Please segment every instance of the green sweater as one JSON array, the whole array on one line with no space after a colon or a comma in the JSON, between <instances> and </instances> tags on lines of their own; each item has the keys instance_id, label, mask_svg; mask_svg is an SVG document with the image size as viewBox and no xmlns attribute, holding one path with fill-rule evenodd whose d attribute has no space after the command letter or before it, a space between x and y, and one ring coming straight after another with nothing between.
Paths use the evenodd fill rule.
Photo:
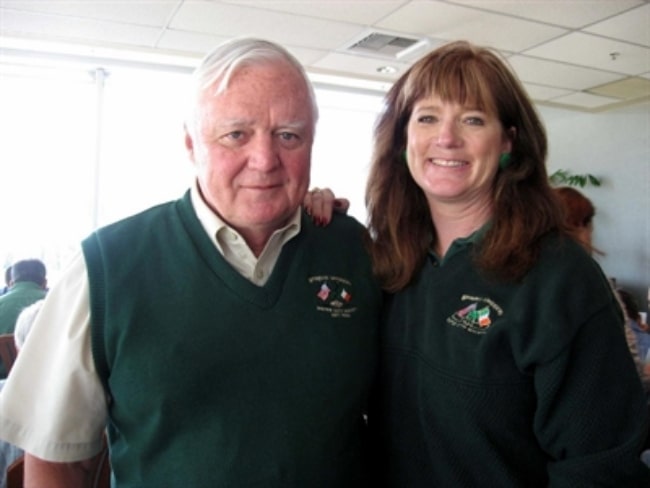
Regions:
<instances>
[{"instance_id":1,"label":"green sweater","mask_svg":"<svg viewBox=\"0 0 650 488\"><path fill-rule=\"evenodd\" d=\"M29 281L22 281L14 284L6 294L0 297L0 334L13 334L15 329L17 319L23 309L36 302L44 298L46 294L46 290L41 286L36 283ZM0 360L0 378L3 379L7 377L6 366Z\"/></svg>"},{"instance_id":2,"label":"green sweater","mask_svg":"<svg viewBox=\"0 0 650 488\"><path fill-rule=\"evenodd\" d=\"M328 228L317 228L303 216L301 233L285 245L268 283L260 288L243 278L221 257L202 228L186 195L182 200L157 207L93 233L83 244L90 280L93 355L111 399L109 408L111 461L118 487L258 488L287 487L364 487L365 412L370 384L375 372L381 293L372 276L369 261L362 244L363 226L349 217L337 217Z\"/></svg>"},{"instance_id":3,"label":"green sweater","mask_svg":"<svg viewBox=\"0 0 650 488\"><path fill-rule=\"evenodd\" d=\"M13 334L17 319L23 309L36 302L44 298L46 294L46 290L41 286L36 283L29 281L22 281L14 284L6 294L0 297L0 334Z\"/></svg>"},{"instance_id":4,"label":"green sweater","mask_svg":"<svg viewBox=\"0 0 650 488\"><path fill-rule=\"evenodd\" d=\"M370 410L371 428L376 422L382 453L382 480L393 488L448 487L453 488L496 487L500 488L585 487L650 487L650 472L638 459L647 429L647 404L625 340L621 314L607 281L596 262L571 240L548 239L539 261L519 285L490 282L478 274L471 258L472 239L456 241L442 262L431 255L414 283L390 300L381 338L381 389L377 411Z\"/></svg>"}]
</instances>

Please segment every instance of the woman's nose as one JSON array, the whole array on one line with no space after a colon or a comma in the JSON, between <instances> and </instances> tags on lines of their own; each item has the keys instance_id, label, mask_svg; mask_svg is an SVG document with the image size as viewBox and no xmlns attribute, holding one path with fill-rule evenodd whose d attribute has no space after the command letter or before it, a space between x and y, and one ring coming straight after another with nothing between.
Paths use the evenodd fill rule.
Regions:
<instances>
[{"instance_id":1,"label":"woman's nose","mask_svg":"<svg viewBox=\"0 0 650 488\"><path fill-rule=\"evenodd\" d=\"M445 147L454 146L458 145L461 139L460 136L460 132L456 123L452 121L447 122L441 122L437 127L438 129L436 137L436 142L438 146Z\"/></svg>"}]
</instances>

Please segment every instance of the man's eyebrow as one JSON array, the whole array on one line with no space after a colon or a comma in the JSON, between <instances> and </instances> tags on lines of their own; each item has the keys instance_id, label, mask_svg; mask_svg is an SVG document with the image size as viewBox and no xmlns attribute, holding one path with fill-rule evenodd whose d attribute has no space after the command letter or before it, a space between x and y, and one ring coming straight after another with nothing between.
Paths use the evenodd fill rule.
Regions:
<instances>
[{"instance_id":1,"label":"man's eyebrow","mask_svg":"<svg viewBox=\"0 0 650 488\"><path fill-rule=\"evenodd\" d=\"M283 122L279 124L278 123L278 128L282 129L286 129L303 130L309 125L307 121L301 120L296 120L294 121Z\"/></svg>"},{"instance_id":2,"label":"man's eyebrow","mask_svg":"<svg viewBox=\"0 0 650 488\"><path fill-rule=\"evenodd\" d=\"M254 125L254 120L250 119L240 118L220 118L215 121L215 126L224 126L228 127L239 126L249 126Z\"/></svg>"}]
</instances>

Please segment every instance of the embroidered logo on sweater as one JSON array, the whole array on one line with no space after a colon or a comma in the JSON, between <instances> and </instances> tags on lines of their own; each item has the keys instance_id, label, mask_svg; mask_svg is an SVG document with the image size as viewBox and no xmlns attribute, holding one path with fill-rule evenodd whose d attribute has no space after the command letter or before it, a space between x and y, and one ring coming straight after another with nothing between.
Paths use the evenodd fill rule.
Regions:
<instances>
[{"instance_id":1,"label":"embroidered logo on sweater","mask_svg":"<svg viewBox=\"0 0 650 488\"><path fill-rule=\"evenodd\" d=\"M313 276L308 279L309 284L313 287L316 304L316 309L321 312L326 313L335 318L350 318L357 308L354 302L354 295L352 289L352 283L343 277L322 275L320 276Z\"/></svg>"},{"instance_id":2,"label":"embroidered logo on sweater","mask_svg":"<svg viewBox=\"0 0 650 488\"><path fill-rule=\"evenodd\" d=\"M485 334L493 322L494 318L503 315L503 309L492 300L488 298L466 295L462 295L461 300L463 303L463 307L451 316L447 318L447 323L453 326L462 328L470 332L477 334Z\"/></svg>"}]
</instances>

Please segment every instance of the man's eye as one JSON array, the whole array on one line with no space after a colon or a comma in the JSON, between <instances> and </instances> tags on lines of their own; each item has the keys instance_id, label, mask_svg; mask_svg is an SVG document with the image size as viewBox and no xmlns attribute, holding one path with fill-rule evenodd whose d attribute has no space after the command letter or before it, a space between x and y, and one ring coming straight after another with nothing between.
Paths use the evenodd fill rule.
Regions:
<instances>
[{"instance_id":1,"label":"man's eye","mask_svg":"<svg viewBox=\"0 0 650 488\"><path fill-rule=\"evenodd\" d=\"M303 146L303 139L301 135L293 132L283 131L276 134L277 139L282 146L286 149L294 149Z\"/></svg>"},{"instance_id":2,"label":"man's eye","mask_svg":"<svg viewBox=\"0 0 650 488\"><path fill-rule=\"evenodd\" d=\"M244 135L242 131L234 131L227 134L226 137L230 139L237 140L242 139Z\"/></svg>"},{"instance_id":3,"label":"man's eye","mask_svg":"<svg viewBox=\"0 0 650 488\"><path fill-rule=\"evenodd\" d=\"M297 139L298 139L298 135L294 133L288 132L282 132L278 134L280 138L285 141L291 141Z\"/></svg>"}]
</instances>

